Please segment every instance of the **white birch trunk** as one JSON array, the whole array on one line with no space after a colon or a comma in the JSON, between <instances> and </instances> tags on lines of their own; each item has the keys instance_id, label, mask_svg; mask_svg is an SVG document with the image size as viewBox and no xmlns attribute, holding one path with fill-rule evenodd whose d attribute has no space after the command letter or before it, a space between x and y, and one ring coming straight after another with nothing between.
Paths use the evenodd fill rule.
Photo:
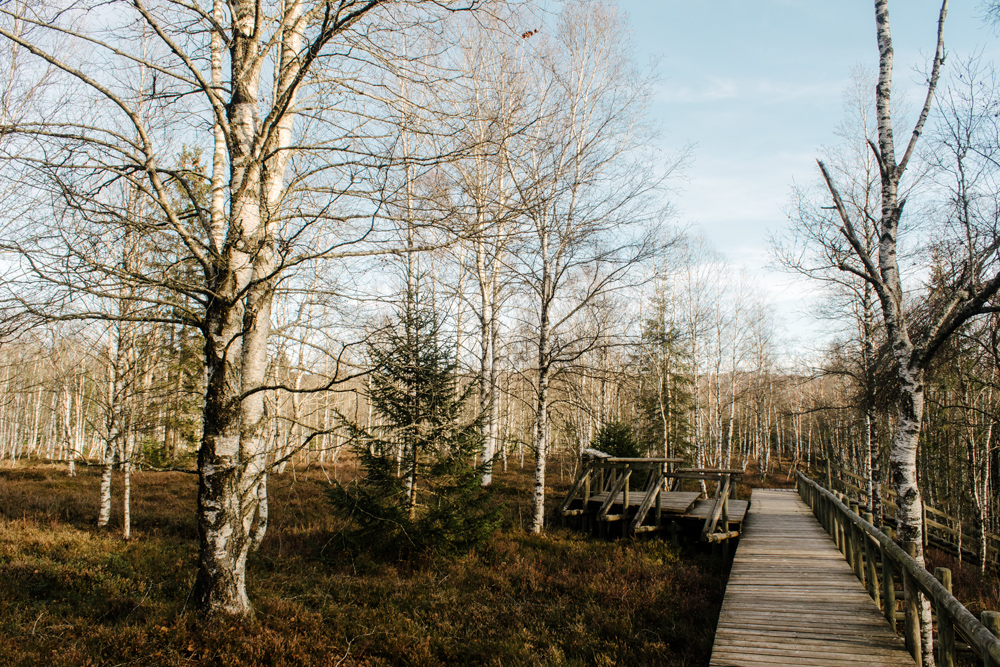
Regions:
<instances>
[{"instance_id":1,"label":"white birch trunk","mask_svg":"<svg viewBox=\"0 0 1000 667\"><path fill-rule=\"evenodd\" d=\"M539 306L539 319L537 335L537 353L536 364L537 380L535 413L535 468L533 502L533 515L531 529L533 533L541 533L544 526L546 466L549 449L549 415L548 394L549 376L552 361L551 357L549 324L551 297L551 283L549 257L548 234L542 221L540 237L540 257L542 261L542 275Z\"/></svg>"},{"instance_id":2,"label":"white birch trunk","mask_svg":"<svg viewBox=\"0 0 1000 667\"><path fill-rule=\"evenodd\" d=\"M124 541L131 539L131 487L132 465L131 456L125 459L123 466L123 480L124 484L123 497L123 528L122 533Z\"/></svg>"}]
</instances>

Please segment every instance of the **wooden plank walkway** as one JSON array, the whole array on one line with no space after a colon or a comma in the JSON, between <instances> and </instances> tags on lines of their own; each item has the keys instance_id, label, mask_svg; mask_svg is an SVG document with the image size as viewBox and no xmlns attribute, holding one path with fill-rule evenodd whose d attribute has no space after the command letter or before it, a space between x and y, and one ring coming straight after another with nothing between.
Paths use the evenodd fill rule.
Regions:
<instances>
[{"instance_id":1,"label":"wooden plank walkway","mask_svg":"<svg viewBox=\"0 0 1000 667\"><path fill-rule=\"evenodd\" d=\"M779 665L841 666L846 664L908 666L915 665L901 639L894 634L835 545L797 493L791 490L752 490L751 506L734 560L718 624L710 665L716 667Z\"/></svg>"}]
</instances>

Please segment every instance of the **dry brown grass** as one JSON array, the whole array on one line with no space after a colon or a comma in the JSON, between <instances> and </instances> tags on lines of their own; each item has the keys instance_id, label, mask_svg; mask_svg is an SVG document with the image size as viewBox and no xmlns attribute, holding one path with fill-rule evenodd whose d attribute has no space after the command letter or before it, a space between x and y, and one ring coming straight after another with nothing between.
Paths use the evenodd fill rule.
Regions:
<instances>
[{"instance_id":1,"label":"dry brown grass","mask_svg":"<svg viewBox=\"0 0 1000 667\"><path fill-rule=\"evenodd\" d=\"M337 539L338 524L324 496L328 476L350 478L349 467L276 476L271 481L272 521L265 543L250 564L251 595L257 612L252 620L207 622L192 611L190 599L196 564L195 476L181 473L140 473L134 479L133 540L125 544L116 535L121 517L113 516L111 531L96 531L98 471L85 469L75 480L56 466L0 471L0 664L22 665L707 665L726 574L725 565L696 550L679 552L658 539L601 541L555 527L539 538L519 530L528 520L530 473L515 468L497 477L498 498L505 503L505 526L486 547L463 558L393 562L371 553L348 552ZM567 475L549 491L554 504L569 481Z\"/></svg>"},{"instance_id":2,"label":"dry brown grass","mask_svg":"<svg viewBox=\"0 0 1000 667\"><path fill-rule=\"evenodd\" d=\"M982 574L977 565L966 562L962 563L952 556L934 548L929 548L926 554L926 567L932 573L936 567L949 568L952 572L953 594L978 618L983 610L1000 611L1000 578L993 572Z\"/></svg>"}]
</instances>

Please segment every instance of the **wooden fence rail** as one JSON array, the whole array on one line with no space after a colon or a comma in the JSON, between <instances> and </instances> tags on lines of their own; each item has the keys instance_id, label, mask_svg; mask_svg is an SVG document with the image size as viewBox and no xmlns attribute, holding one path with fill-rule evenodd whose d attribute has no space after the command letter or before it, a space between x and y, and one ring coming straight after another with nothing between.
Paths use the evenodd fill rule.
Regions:
<instances>
[{"instance_id":1,"label":"wooden fence rail","mask_svg":"<svg viewBox=\"0 0 1000 667\"><path fill-rule=\"evenodd\" d=\"M924 502L924 546L932 545L963 559L978 562L979 556L979 537L964 531L969 524ZM844 468L831 464L828 459L818 459L817 463L822 462L821 473L827 479L827 487L833 491L840 491L860 502L866 502L867 492L863 486L868 482L864 477ZM986 535L987 547L987 566L996 569L1000 568L1000 535L988 531ZM895 491L883 487L881 500L886 510L891 510L884 518L889 525L895 525L895 513L898 508L895 502Z\"/></svg>"},{"instance_id":2,"label":"wooden fence rail","mask_svg":"<svg viewBox=\"0 0 1000 667\"><path fill-rule=\"evenodd\" d=\"M939 572L944 582L938 580L917 563L907 551L915 552L916 544L907 545L905 550L872 524L870 512L865 519L858 514L856 501L850 507L844 503L842 493L829 491L797 470L797 486L801 496L833 539L870 595L881 608L886 619L895 631L896 625L896 574L902 579L904 602L904 640L916 663L921 665L920 620L917 592L929 598L937 619L937 664L943 667L953 667L955 663L955 635L960 635L987 667L1000 667L1000 640L950 593L950 573ZM994 618L991 612L984 612L984 622L991 622Z\"/></svg>"}]
</instances>

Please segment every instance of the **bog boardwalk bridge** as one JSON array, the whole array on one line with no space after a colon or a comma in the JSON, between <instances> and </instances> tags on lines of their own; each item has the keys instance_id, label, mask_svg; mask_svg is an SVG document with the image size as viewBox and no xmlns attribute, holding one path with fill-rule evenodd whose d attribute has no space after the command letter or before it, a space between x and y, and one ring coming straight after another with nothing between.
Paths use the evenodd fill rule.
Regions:
<instances>
[{"instance_id":1,"label":"bog boardwalk bridge","mask_svg":"<svg viewBox=\"0 0 1000 667\"><path fill-rule=\"evenodd\" d=\"M930 627L937 666L974 665L1000 667L1000 614L985 610L977 620L951 593L951 571L937 567L933 576L912 558L918 545L911 543L900 545L873 524L871 514L839 492L832 492L800 472L796 472L797 491L754 489L722 606L710 663L713 667L783 665L922 665L919 597L927 598L934 613Z\"/></svg>"},{"instance_id":2,"label":"bog boardwalk bridge","mask_svg":"<svg viewBox=\"0 0 1000 667\"><path fill-rule=\"evenodd\" d=\"M672 539L684 532L724 548L739 540L721 611L710 664L714 667L785 665L922 665L920 597L929 600L933 613L931 627L937 667L976 665L1000 667L1000 612L984 611L978 619L951 594L951 571L938 567L932 575L913 559L919 544L900 544L874 524L867 508L838 491L832 491L800 471L796 471L797 491L754 489L749 502L732 498L733 481L743 471L714 469L673 469L676 459L616 459L597 452L586 457L580 473L560 509L565 521L573 521L597 534L632 536L669 529ZM698 482L698 491L683 487Z\"/></svg>"},{"instance_id":3,"label":"bog boardwalk bridge","mask_svg":"<svg viewBox=\"0 0 1000 667\"><path fill-rule=\"evenodd\" d=\"M901 638L896 636L836 546L795 490L752 490L751 505L736 552L719 620L710 665L714 667L776 665L915 665Z\"/></svg>"}]
</instances>

